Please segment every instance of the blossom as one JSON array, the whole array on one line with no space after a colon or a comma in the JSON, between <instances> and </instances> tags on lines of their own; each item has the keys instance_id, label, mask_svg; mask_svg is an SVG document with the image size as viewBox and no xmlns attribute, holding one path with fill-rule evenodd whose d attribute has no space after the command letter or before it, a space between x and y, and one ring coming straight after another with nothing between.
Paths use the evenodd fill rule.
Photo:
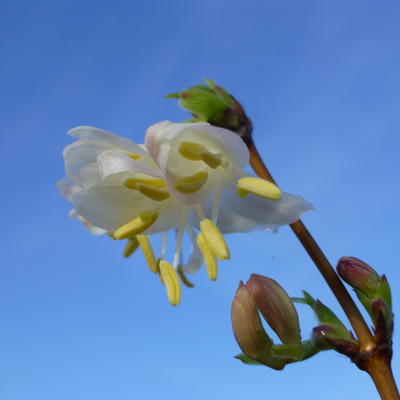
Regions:
<instances>
[{"instance_id":1,"label":"blossom","mask_svg":"<svg viewBox=\"0 0 400 400\"><path fill-rule=\"evenodd\" d=\"M185 273L196 272L204 261L210 279L215 280L217 276L217 259L226 260L231 256L224 237L224 233L245 232L256 229L275 231L281 226L296 221L303 212L311 210L313 206L300 197L282 191L275 185L265 180L251 176L244 171L249 161L249 153L242 139L233 132L204 123L173 123L165 120L152 126L146 131L145 144L140 145L112 133L92 127L83 126L72 129L69 134L78 140L66 147L63 152L67 177L58 183L60 191L74 206L73 215L79 218L94 233L108 232L115 240L128 240L124 255L130 255L139 245L151 270L159 274L166 287L168 298L173 306L180 302L180 288L179 277L188 284ZM159 260L155 256L148 237L162 232L163 242ZM170 262L166 261L166 250L167 232L172 230L176 232L175 248ZM192 248L187 261L183 261L182 246L185 234L189 238Z\"/></svg>"}]
</instances>

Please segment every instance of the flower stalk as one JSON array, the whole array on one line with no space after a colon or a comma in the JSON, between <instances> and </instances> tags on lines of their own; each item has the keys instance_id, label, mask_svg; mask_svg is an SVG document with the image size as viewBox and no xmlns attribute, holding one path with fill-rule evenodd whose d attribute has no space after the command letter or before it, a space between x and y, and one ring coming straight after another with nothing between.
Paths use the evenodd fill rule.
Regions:
<instances>
[{"instance_id":1,"label":"flower stalk","mask_svg":"<svg viewBox=\"0 0 400 400\"><path fill-rule=\"evenodd\" d=\"M396 400L400 399L400 395L391 369L391 363L392 349L390 344L380 344L372 334L367 324L350 295L325 255L311 234L300 219L290 225L292 230L305 249L339 302L354 330L360 344L360 350L358 355L351 360L361 369L364 370L369 374L375 385L378 392L383 400ZM257 175L276 184L276 182L273 178L259 153L253 140L250 133L243 138L250 152L250 164Z\"/></svg>"}]
</instances>

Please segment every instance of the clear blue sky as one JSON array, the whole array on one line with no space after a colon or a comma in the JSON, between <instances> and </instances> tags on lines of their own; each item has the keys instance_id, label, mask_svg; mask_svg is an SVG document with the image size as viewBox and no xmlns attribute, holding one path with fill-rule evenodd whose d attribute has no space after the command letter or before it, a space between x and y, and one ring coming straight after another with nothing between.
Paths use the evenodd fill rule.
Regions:
<instances>
[{"instance_id":1,"label":"clear blue sky","mask_svg":"<svg viewBox=\"0 0 400 400\"><path fill-rule=\"evenodd\" d=\"M239 352L230 328L230 304L239 281L256 272L278 279L293 296L306 289L341 313L317 272L287 226L276 235L259 232L228 237L233 259L221 264L218 282L209 282L203 269L193 277L197 288L184 291L182 304L175 309L167 303L163 288L147 268L140 253L128 260L121 258L122 243L89 235L77 222L67 217L70 205L57 194L54 183L64 175L61 151L71 140L65 132L76 125L94 125L142 142L146 126L165 119L180 121L187 117L172 100L165 100L162 95L193 85L208 76L230 90L245 106L255 125L255 138L275 177L286 191L300 194L315 205L316 211L303 218L333 263L341 256L358 256L388 275L393 287L395 309L399 315L399 207L400 5L399 1L252 0L154 1L4 1L0 4L1 88L0 170L3 187L0 203L2 213L0 287L0 398L5 400L214 399L376 399L376 394L366 374L356 370L345 357L331 351L277 373L266 368L246 367L232 357ZM315 320L302 308L303 338L307 338ZM394 373L399 377L399 333L395 334Z\"/></svg>"}]
</instances>

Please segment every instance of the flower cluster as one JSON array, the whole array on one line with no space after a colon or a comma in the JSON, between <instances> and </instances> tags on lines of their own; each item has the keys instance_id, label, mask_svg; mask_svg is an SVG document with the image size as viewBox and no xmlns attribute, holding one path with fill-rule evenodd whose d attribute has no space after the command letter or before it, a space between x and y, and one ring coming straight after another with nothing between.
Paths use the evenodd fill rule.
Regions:
<instances>
[{"instance_id":1,"label":"flower cluster","mask_svg":"<svg viewBox=\"0 0 400 400\"><path fill-rule=\"evenodd\" d=\"M209 278L215 280L217 276L217 259L226 260L231 256L223 234L235 232L245 232L256 229L276 231L278 227L296 221L303 212L311 210L313 206L298 196L282 192L277 186L265 180L251 176L243 170L249 162L249 153L245 144L234 132L205 123L173 123L166 121L151 126L146 132L145 143L140 145L118 135L92 127L83 126L72 129L69 134L78 140L66 147L63 152L67 177L57 183L61 194L73 204L72 216L80 219L93 234L107 233L115 240L127 240L124 256L129 256L139 245L151 270L159 274L166 288L170 304L177 305L180 300L180 279L189 285L185 273L197 272L204 260ZM176 231L175 249L169 263L166 259L166 234L172 230ZM163 235L162 246L158 259L154 254L148 237L159 233ZM189 255L185 261L182 254L182 246L185 234L189 239L192 247Z\"/></svg>"}]
</instances>

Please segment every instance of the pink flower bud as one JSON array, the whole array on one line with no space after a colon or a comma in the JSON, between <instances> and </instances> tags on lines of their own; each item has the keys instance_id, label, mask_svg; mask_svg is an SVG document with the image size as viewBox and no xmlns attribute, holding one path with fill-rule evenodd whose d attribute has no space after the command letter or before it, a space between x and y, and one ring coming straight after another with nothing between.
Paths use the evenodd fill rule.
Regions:
<instances>
[{"instance_id":1,"label":"pink flower bud","mask_svg":"<svg viewBox=\"0 0 400 400\"><path fill-rule=\"evenodd\" d=\"M290 298L284 289L274 280L257 274L252 274L246 286L255 304L267 322L284 344L295 344L301 342L299 321L297 312Z\"/></svg>"},{"instance_id":2,"label":"pink flower bud","mask_svg":"<svg viewBox=\"0 0 400 400\"><path fill-rule=\"evenodd\" d=\"M246 286L241 282L237 291L232 306L231 313L233 330L237 342L244 353L248 356L256 360L269 353L272 345L272 341L268 336L263 327L257 308L252 299Z\"/></svg>"},{"instance_id":3,"label":"pink flower bud","mask_svg":"<svg viewBox=\"0 0 400 400\"><path fill-rule=\"evenodd\" d=\"M379 289L380 278L376 271L367 264L357 258L351 257L342 257L338 262L337 267L337 271L341 278L355 289L362 292L369 297L374 297Z\"/></svg>"}]
</instances>

